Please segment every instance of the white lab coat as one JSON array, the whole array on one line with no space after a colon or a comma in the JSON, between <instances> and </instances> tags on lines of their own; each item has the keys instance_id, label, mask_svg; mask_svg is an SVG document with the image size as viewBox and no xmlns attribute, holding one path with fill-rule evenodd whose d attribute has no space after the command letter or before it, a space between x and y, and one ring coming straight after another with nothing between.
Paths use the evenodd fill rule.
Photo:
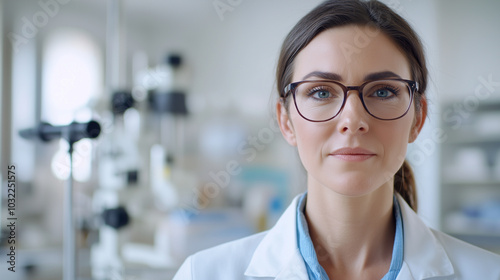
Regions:
<instances>
[{"instance_id":1,"label":"white lab coat","mask_svg":"<svg viewBox=\"0 0 500 280\"><path fill-rule=\"evenodd\" d=\"M278 221L276 225L269 230L245 238L220 245L197 253L187 258L175 276L173 280L200 280L277 279L308 279L306 268L297 246L296 221L296 212L298 200L297 196ZM402 198L398 195L402 213L404 232L404 261L397 280L443 279L488 280L500 280L500 256L467 244L441 232L428 228Z\"/></svg>"}]
</instances>

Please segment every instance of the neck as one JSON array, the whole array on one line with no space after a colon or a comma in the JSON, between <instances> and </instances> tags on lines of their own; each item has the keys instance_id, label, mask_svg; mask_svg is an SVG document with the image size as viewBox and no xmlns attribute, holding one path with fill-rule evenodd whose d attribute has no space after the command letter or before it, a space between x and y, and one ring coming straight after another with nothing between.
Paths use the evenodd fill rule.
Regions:
<instances>
[{"instance_id":1,"label":"neck","mask_svg":"<svg viewBox=\"0 0 500 280\"><path fill-rule=\"evenodd\" d=\"M306 216L312 241L316 250L318 260L330 276L336 275L338 279L347 276L358 278L367 273L380 275L380 279L388 270L392 256L392 252L395 233L395 222L392 211L393 203L393 195L392 182L388 182L370 194L359 197L350 197L338 194L325 187L309 187L306 205Z\"/></svg>"}]
</instances>

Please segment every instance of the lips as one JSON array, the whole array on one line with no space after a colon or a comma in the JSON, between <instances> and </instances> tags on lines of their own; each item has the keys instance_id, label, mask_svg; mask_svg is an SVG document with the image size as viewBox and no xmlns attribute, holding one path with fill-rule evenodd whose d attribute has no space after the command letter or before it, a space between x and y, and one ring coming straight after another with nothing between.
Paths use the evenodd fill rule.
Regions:
<instances>
[{"instance_id":1,"label":"lips","mask_svg":"<svg viewBox=\"0 0 500 280\"><path fill-rule=\"evenodd\" d=\"M345 161L354 162L359 162L364 161L377 155L375 153L365 149L358 147L354 148L346 147L344 148L340 148L329 154L329 156Z\"/></svg>"}]
</instances>

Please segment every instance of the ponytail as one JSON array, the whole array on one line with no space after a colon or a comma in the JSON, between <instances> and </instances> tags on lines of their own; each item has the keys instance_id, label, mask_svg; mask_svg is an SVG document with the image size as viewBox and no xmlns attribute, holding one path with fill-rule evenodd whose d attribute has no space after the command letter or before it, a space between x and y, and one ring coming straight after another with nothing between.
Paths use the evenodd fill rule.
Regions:
<instances>
[{"instance_id":1,"label":"ponytail","mask_svg":"<svg viewBox=\"0 0 500 280\"><path fill-rule=\"evenodd\" d=\"M413 172L411 167L409 163L405 160L400 168L395 175L394 182L394 190L402 196L403 198L416 213L418 206L417 203L417 199L416 184Z\"/></svg>"}]
</instances>

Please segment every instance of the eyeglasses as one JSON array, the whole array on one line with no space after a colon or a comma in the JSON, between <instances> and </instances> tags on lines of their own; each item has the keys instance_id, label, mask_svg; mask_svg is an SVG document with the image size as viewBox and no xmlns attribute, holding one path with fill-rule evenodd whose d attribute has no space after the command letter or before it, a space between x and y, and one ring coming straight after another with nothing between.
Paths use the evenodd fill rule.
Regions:
<instances>
[{"instance_id":1,"label":"eyeglasses","mask_svg":"<svg viewBox=\"0 0 500 280\"><path fill-rule=\"evenodd\" d=\"M327 80L302 81L291 83L284 88L284 93L281 98L286 98L292 93L296 109L303 118L312 122L323 122L328 121L336 117L342 110L345 105L349 90L357 90L361 101L366 111L375 118L381 120L395 120L401 118L409 111L413 98L414 92L418 92L418 83L414 81L402 79L385 79L381 80L369 81L357 86L346 86L337 81Z\"/></svg>"}]
</instances>

